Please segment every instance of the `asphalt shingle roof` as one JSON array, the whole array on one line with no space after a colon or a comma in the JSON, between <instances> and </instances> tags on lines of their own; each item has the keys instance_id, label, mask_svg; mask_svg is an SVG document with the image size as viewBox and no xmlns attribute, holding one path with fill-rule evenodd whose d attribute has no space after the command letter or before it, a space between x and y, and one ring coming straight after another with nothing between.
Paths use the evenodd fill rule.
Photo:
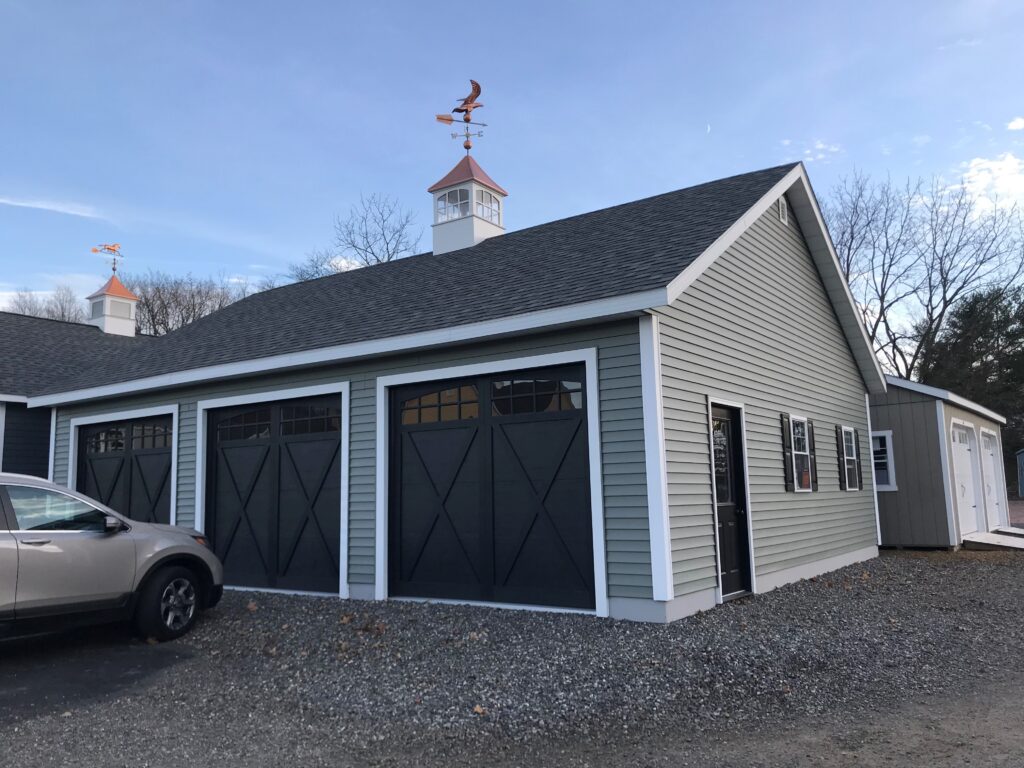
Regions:
<instances>
[{"instance_id":1,"label":"asphalt shingle roof","mask_svg":"<svg viewBox=\"0 0 1024 768\"><path fill-rule=\"evenodd\" d=\"M150 337L128 337L106 334L96 326L45 319L0 311L0 395L28 396L43 391L63 388L63 382L78 378L97 368L120 364L123 360L132 358L154 339Z\"/></svg>"},{"instance_id":2,"label":"asphalt shingle roof","mask_svg":"<svg viewBox=\"0 0 1024 768\"><path fill-rule=\"evenodd\" d=\"M440 329L665 287L796 165L790 164L735 176L497 236L465 249L437 255L430 253L269 290L247 298L124 354L109 357L106 365L84 367L54 363L63 370L35 381L35 394L75 390L212 365Z\"/></svg>"}]
</instances>

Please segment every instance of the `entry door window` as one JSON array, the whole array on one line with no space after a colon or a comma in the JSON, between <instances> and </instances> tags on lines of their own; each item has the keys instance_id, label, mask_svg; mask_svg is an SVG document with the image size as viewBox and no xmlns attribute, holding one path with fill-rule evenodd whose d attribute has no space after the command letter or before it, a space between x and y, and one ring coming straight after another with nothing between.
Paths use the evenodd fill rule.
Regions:
<instances>
[{"instance_id":1,"label":"entry door window","mask_svg":"<svg viewBox=\"0 0 1024 768\"><path fill-rule=\"evenodd\" d=\"M25 486L8 486L7 491L19 529L23 531L100 531L104 529L105 514L80 500L52 490Z\"/></svg>"}]
</instances>

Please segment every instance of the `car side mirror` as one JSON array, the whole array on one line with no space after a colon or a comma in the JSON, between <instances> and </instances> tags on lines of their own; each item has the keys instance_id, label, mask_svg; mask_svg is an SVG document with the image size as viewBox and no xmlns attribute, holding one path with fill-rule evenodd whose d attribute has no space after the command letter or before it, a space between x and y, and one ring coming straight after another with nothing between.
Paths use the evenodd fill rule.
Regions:
<instances>
[{"instance_id":1,"label":"car side mirror","mask_svg":"<svg viewBox=\"0 0 1024 768\"><path fill-rule=\"evenodd\" d=\"M104 516L104 533L109 534L114 534L120 532L124 527L121 520L111 515Z\"/></svg>"}]
</instances>

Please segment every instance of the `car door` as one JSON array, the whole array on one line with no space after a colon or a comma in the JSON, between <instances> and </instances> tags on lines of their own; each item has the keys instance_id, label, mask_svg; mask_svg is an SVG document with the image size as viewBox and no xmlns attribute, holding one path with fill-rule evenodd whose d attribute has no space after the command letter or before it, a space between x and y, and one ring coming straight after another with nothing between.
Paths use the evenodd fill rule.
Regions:
<instances>
[{"instance_id":1,"label":"car door","mask_svg":"<svg viewBox=\"0 0 1024 768\"><path fill-rule=\"evenodd\" d=\"M7 484L2 491L17 549L18 573L14 610L18 619L59 613L108 608L121 604L132 590L135 570L135 542L129 533L104 533L106 513L70 495L48 488L29 485Z\"/></svg>"},{"instance_id":2,"label":"car door","mask_svg":"<svg viewBox=\"0 0 1024 768\"><path fill-rule=\"evenodd\" d=\"M15 537L9 532L7 522L2 503L0 503L0 622L13 618L15 603L15 595L17 579L18 555Z\"/></svg>"}]
</instances>

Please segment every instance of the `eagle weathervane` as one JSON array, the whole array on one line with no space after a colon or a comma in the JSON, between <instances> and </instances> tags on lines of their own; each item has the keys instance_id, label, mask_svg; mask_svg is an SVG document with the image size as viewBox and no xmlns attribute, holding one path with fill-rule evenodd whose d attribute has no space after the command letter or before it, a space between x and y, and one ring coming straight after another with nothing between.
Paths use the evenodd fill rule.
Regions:
<instances>
[{"instance_id":1,"label":"eagle weathervane","mask_svg":"<svg viewBox=\"0 0 1024 768\"><path fill-rule=\"evenodd\" d=\"M483 137L483 131L470 132L470 126L487 127L485 123L473 122L472 117L472 110L483 107L477 100L481 93L481 87L477 81L470 79L471 91L469 95L461 99L459 104L451 112L461 114L464 125L462 132L451 132L452 139L461 137L464 139L463 146L468 154L472 147L471 137ZM436 121L449 125L453 124L455 119L452 114L437 114Z\"/></svg>"}]
</instances>

